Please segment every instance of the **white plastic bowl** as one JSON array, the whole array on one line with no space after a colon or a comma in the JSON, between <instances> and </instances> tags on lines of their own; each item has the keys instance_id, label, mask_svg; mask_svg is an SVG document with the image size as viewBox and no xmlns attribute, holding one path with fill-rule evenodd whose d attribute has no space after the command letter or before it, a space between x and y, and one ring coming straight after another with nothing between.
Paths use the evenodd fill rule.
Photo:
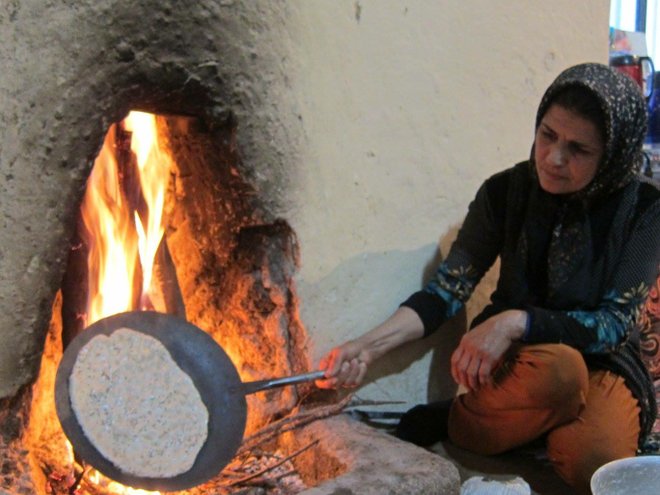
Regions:
<instances>
[{"instance_id":1,"label":"white plastic bowl","mask_svg":"<svg viewBox=\"0 0 660 495\"><path fill-rule=\"evenodd\" d=\"M590 482L593 495L643 495L647 494L652 495L660 494L660 455L632 457L613 461L606 464L597 469L593 475Z\"/></svg>"}]
</instances>

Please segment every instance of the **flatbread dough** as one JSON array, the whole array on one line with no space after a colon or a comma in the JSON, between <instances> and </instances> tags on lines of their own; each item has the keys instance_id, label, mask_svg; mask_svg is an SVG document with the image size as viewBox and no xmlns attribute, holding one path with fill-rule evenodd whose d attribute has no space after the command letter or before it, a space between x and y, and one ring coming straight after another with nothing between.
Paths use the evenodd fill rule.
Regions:
<instances>
[{"instance_id":1,"label":"flatbread dough","mask_svg":"<svg viewBox=\"0 0 660 495\"><path fill-rule=\"evenodd\" d=\"M155 338L128 328L114 330L110 336L100 335L94 337L80 349L69 379L69 392L73 411L85 435L101 454L123 472L131 475L154 478L169 478L188 471L192 466L208 435L208 412L197 389L189 376L179 368L164 345Z\"/></svg>"}]
</instances>

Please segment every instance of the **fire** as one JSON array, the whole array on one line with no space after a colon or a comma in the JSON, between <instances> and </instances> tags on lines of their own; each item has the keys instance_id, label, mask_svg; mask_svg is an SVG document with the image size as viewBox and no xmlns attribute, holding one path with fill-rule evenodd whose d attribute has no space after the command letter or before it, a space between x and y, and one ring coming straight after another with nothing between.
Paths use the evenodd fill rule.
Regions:
<instances>
[{"instance_id":1,"label":"fire","mask_svg":"<svg viewBox=\"0 0 660 495\"><path fill-rule=\"evenodd\" d=\"M135 272L134 252L137 248L137 239L120 185L117 163L114 153L115 145L114 125L108 134L90 176L82 207L82 217L88 236L89 251L88 258L88 290L87 325L107 316L130 309L132 305L132 283Z\"/></svg>"},{"instance_id":2,"label":"fire","mask_svg":"<svg viewBox=\"0 0 660 495\"><path fill-rule=\"evenodd\" d=\"M158 143L157 137L155 115L138 112L131 112L125 121L126 129L132 132L131 150L136 154L141 188L148 209L145 228L139 213L135 211L135 223L139 237L138 248L143 276L142 293L143 297L148 297L151 284L153 263L164 233L163 218L163 210L168 177L171 166L170 155L162 151Z\"/></svg>"},{"instance_id":3,"label":"fire","mask_svg":"<svg viewBox=\"0 0 660 495\"><path fill-rule=\"evenodd\" d=\"M135 154L139 184L130 184L133 174L129 164L119 164L117 157L121 151L117 142L117 124L111 127L90 176L82 207L82 215L88 238L88 303L86 324L89 325L101 318L125 311L149 308L151 299L150 290L155 256L164 234L163 208L171 161L169 155L159 146L155 115L141 112L131 112L120 126L131 133L131 151ZM140 275L143 280L136 285ZM130 188L135 186L137 193Z\"/></svg>"},{"instance_id":4,"label":"fire","mask_svg":"<svg viewBox=\"0 0 660 495\"><path fill-rule=\"evenodd\" d=\"M115 495L160 495L160 492L156 491L150 491L128 487L104 477L100 472L94 469L88 468L84 476L86 481L98 487L102 488L108 493ZM66 441L65 444L69 464L73 464L74 460L73 448L70 442ZM81 494L86 492L82 490L79 489L75 492Z\"/></svg>"},{"instance_id":5,"label":"fire","mask_svg":"<svg viewBox=\"0 0 660 495\"><path fill-rule=\"evenodd\" d=\"M90 176L81 210L87 236L88 250L88 297L86 325L120 312L152 308L151 283L155 258L164 234L163 210L167 185L172 162L168 153L164 152L159 143L155 115L132 111L122 123L111 126ZM90 470L86 478L110 493L124 495L143 495L160 493L134 489L108 479L95 470ZM134 155L135 162L118 141L117 136L122 130L130 132L130 149Z\"/></svg>"},{"instance_id":6,"label":"fire","mask_svg":"<svg viewBox=\"0 0 660 495\"><path fill-rule=\"evenodd\" d=\"M128 487L104 477L102 474L95 470L91 470L87 477L89 481L95 485L103 487L108 492L117 495L159 495L160 492L149 491Z\"/></svg>"}]
</instances>

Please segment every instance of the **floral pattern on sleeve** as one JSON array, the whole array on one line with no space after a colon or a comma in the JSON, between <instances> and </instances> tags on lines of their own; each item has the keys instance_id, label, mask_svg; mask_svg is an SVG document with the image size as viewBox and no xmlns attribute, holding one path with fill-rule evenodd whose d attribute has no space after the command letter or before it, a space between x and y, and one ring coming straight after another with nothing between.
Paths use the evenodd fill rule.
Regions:
<instances>
[{"instance_id":1,"label":"floral pattern on sleeve","mask_svg":"<svg viewBox=\"0 0 660 495\"><path fill-rule=\"evenodd\" d=\"M446 260L438 268L436 274L436 278L427 285L424 290L429 293L434 294L443 299L446 304L445 313L445 318L449 319L455 315L462 309L474 290L481 277L480 273L470 265L466 265L450 266Z\"/></svg>"},{"instance_id":2,"label":"floral pattern on sleeve","mask_svg":"<svg viewBox=\"0 0 660 495\"><path fill-rule=\"evenodd\" d=\"M603 299L600 309L593 311L567 311L568 316L578 321L583 327L594 332L596 339L584 349L585 353L595 354L610 352L617 349L626 340L628 331L640 317L649 292L649 287L643 283L638 286L620 295L613 291L607 294Z\"/></svg>"}]
</instances>

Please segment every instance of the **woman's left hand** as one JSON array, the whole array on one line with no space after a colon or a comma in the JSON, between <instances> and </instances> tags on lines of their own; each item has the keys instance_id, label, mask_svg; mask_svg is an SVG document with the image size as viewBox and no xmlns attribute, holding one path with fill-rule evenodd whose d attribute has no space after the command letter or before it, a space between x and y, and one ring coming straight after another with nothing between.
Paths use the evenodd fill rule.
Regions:
<instances>
[{"instance_id":1,"label":"woman's left hand","mask_svg":"<svg viewBox=\"0 0 660 495\"><path fill-rule=\"evenodd\" d=\"M515 310L508 310L492 317L465 334L462 338L458 347L451 356L451 373L456 382L470 390L478 388L491 382L493 372L512 343L522 337L524 333L528 316L525 311Z\"/></svg>"}]
</instances>

